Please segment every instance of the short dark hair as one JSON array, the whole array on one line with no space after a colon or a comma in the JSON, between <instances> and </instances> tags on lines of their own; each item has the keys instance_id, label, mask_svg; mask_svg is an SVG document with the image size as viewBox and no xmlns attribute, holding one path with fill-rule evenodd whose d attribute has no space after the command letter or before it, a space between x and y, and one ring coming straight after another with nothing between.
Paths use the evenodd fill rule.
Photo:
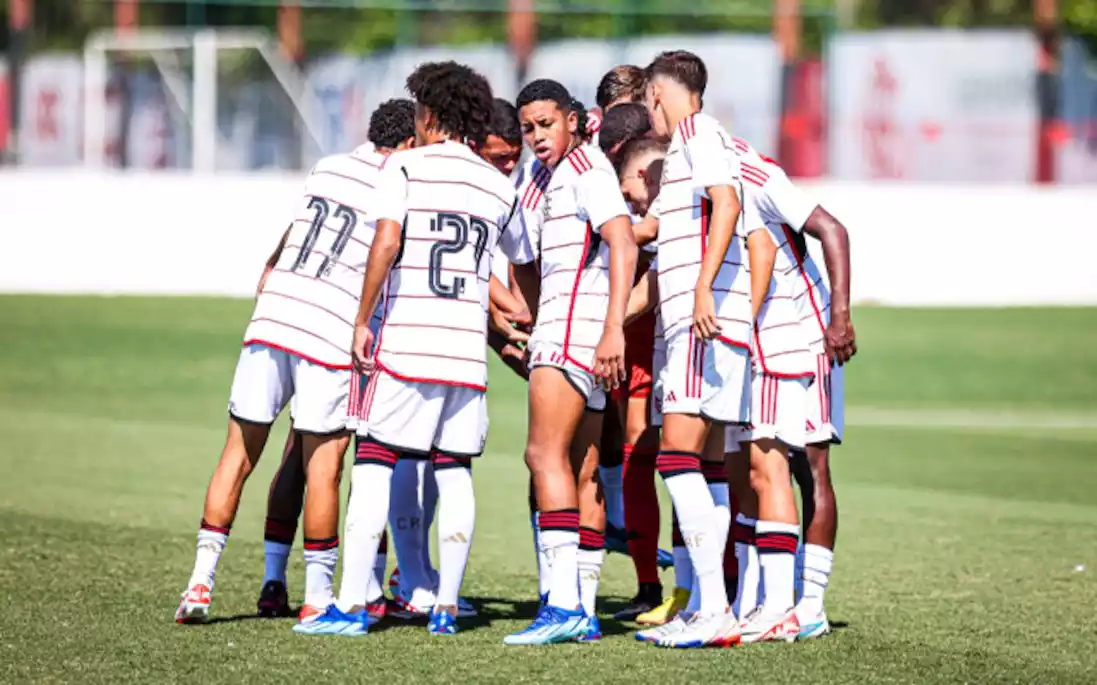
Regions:
<instances>
[{"instance_id":1,"label":"short dark hair","mask_svg":"<svg viewBox=\"0 0 1097 685\"><path fill-rule=\"evenodd\" d=\"M707 83L707 69L703 61L696 54L683 50L661 52L645 70L646 76L650 79L660 75L670 78L687 88L691 93L703 96Z\"/></svg>"},{"instance_id":2,"label":"short dark hair","mask_svg":"<svg viewBox=\"0 0 1097 685\"><path fill-rule=\"evenodd\" d=\"M577 133L580 139L584 141L589 141L592 137L592 132L588 130L589 120L588 112L584 104L578 100L573 98L570 107L571 111L575 112L577 116Z\"/></svg>"},{"instance_id":3,"label":"short dark hair","mask_svg":"<svg viewBox=\"0 0 1097 685\"><path fill-rule=\"evenodd\" d=\"M630 140L646 136L652 129L649 113L645 106L635 103L625 103L605 111L599 133L598 145L607 155L614 148Z\"/></svg>"},{"instance_id":4,"label":"short dark hair","mask_svg":"<svg viewBox=\"0 0 1097 685\"><path fill-rule=\"evenodd\" d=\"M517 109L507 100L500 98L495 98L492 116L487 133L498 137L512 145L522 145L522 138Z\"/></svg>"},{"instance_id":5,"label":"short dark hair","mask_svg":"<svg viewBox=\"0 0 1097 685\"><path fill-rule=\"evenodd\" d=\"M616 164L618 171L635 158L651 152L658 152L665 153L668 148L667 144L655 138L649 137L642 137L629 140L621 147L616 156L617 160Z\"/></svg>"},{"instance_id":6,"label":"short dark hair","mask_svg":"<svg viewBox=\"0 0 1097 685\"><path fill-rule=\"evenodd\" d=\"M379 148L394 148L404 141L415 136L415 105L410 99L391 99L381 104L371 115L368 132L368 140Z\"/></svg>"},{"instance_id":7,"label":"short dark hair","mask_svg":"<svg viewBox=\"0 0 1097 685\"><path fill-rule=\"evenodd\" d=\"M561 110L571 111L573 107L573 99L566 87L557 81L549 79L539 79L529 83L519 92L516 103L518 109L537 101L554 101Z\"/></svg>"},{"instance_id":8,"label":"short dark hair","mask_svg":"<svg viewBox=\"0 0 1097 685\"><path fill-rule=\"evenodd\" d=\"M644 70L634 65L620 65L612 69L603 76L597 87L596 94L596 104L605 112L611 103L623 99L629 102L641 102L644 98L644 90L646 86L647 80Z\"/></svg>"},{"instance_id":9,"label":"short dark hair","mask_svg":"<svg viewBox=\"0 0 1097 685\"><path fill-rule=\"evenodd\" d=\"M407 78L406 89L415 98L416 102L429 108L436 120L439 129L451 135L477 143L482 144L487 135L494 110L492 90L486 78L469 67L452 61L423 63Z\"/></svg>"}]
</instances>

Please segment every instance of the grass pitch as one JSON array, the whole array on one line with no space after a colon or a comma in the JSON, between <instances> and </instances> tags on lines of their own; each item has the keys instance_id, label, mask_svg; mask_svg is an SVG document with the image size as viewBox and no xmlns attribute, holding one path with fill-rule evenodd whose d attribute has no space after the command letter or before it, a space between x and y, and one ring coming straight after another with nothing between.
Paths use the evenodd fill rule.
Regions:
<instances>
[{"instance_id":1,"label":"grass pitch","mask_svg":"<svg viewBox=\"0 0 1097 685\"><path fill-rule=\"evenodd\" d=\"M262 575L262 525L266 492L285 430L281 424L248 489L218 577L212 626L180 627L171 618L189 573L204 490L222 445L228 388L250 302L208 299L0 297L0 682L347 682L624 682L1097 683L1097 310L892 310L861 308L854 313L862 351L848 371L848 439L833 458L841 516L836 568L826 602L836 633L810 644L752 646L735 650L670 652L635 643L629 627L604 618L601 644L529 648L504 648L502 636L525 625L535 609L535 571L524 498L524 387L498 365L492 371L489 454L475 466L480 521L464 594L480 604L483 618L452 638L431 637L422 626L393 626L356 641L292 635L290 620L266 621L251 618ZM609 613L632 594L634 581L628 560L613 555L603 571L602 608ZM303 563L297 551L290 572L291 594L302 592Z\"/></svg>"}]
</instances>

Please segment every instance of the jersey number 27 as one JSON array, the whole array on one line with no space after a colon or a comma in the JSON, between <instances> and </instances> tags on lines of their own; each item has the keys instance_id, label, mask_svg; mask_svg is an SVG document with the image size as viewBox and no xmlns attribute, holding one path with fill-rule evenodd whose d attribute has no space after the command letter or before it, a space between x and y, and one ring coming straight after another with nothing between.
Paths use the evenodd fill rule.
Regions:
<instances>
[{"instance_id":1,"label":"jersey number 27","mask_svg":"<svg viewBox=\"0 0 1097 685\"><path fill-rule=\"evenodd\" d=\"M454 277L451 283L444 283L442 279L443 259L447 254L457 254L463 251L469 243L470 235L474 233L474 279L479 277L480 263L485 252L489 235L488 224L480 218L448 212L440 212L431 221L430 228L431 232L440 232L451 226L454 230L454 238L438 241L431 248L429 258L429 287L434 294L442 298L457 299L464 289L465 277Z\"/></svg>"}]
</instances>

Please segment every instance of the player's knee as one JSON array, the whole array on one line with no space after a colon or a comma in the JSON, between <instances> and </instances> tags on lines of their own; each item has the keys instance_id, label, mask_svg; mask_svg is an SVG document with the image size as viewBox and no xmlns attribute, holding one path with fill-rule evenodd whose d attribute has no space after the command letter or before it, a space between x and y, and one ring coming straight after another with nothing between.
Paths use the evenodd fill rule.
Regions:
<instances>
[{"instance_id":1,"label":"player's knee","mask_svg":"<svg viewBox=\"0 0 1097 685\"><path fill-rule=\"evenodd\" d=\"M526 446L525 461L527 466L533 474L559 470L568 466L567 461L568 455L543 444L532 443Z\"/></svg>"}]
</instances>

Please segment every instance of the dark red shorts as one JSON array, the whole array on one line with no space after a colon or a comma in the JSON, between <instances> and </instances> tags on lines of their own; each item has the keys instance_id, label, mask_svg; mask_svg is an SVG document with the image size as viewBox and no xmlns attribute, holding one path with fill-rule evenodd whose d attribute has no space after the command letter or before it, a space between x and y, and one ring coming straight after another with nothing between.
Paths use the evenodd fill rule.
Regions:
<instances>
[{"instance_id":1,"label":"dark red shorts","mask_svg":"<svg viewBox=\"0 0 1097 685\"><path fill-rule=\"evenodd\" d=\"M614 399L619 402L625 399L650 397L653 386L653 359L656 312L649 312L627 326L624 331L626 346L626 356L629 368L627 384L614 393Z\"/></svg>"}]
</instances>

